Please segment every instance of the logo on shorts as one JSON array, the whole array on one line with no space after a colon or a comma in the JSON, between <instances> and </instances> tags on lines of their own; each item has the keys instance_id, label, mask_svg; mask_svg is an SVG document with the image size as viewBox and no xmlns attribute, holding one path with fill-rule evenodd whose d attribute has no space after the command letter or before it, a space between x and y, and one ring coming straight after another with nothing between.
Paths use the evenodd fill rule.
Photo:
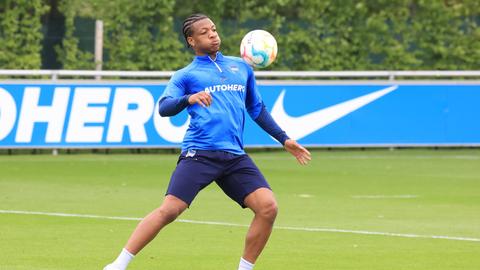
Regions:
<instances>
[{"instance_id":1,"label":"logo on shorts","mask_svg":"<svg viewBox=\"0 0 480 270\"><path fill-rule=\"evenodd\" d=\"M190 149L187 151L186 157L194 157L196 153L196 150Z\"/></svg>"}]
</instances>

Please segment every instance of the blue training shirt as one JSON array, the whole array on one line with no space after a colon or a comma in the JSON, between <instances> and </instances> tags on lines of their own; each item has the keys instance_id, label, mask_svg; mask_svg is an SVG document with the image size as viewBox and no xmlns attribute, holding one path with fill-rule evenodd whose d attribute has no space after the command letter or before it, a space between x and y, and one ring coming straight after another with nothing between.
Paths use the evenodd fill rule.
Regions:
<instances>
[{"instance_id":1,"label":"blue training shirt","mask_svg":"<svg viewBox=\"0 0 480 270\"><path fill-rule=\"evenodd\" d=\"M171 78L161 99L166 97L179 98L202 91L209 92L212 97L212 102L210 106L205 108L197 104L191 105L187 107L191 120L182 144L182 152L189 149L208 150L222 150L237 154L244 154L243 145L243 133L247 111L252 119L256 119L262 111L263 103L257 88L253 70L243 59L236 57L224 56L217 51L216 60L212 60L208 55L195 57L191 64L176 72Z\"/></svg>"}]
</instances>

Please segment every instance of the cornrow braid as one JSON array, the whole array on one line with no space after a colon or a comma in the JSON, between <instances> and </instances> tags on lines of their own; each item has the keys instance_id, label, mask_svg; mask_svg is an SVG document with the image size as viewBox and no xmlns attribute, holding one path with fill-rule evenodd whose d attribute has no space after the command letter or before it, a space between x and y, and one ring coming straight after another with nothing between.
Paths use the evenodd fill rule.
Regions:
<instances>
[{"instance_id":1,"label":"cornrow braid","mask_svg":"<svg viewBox=\"0 0 480 270\"><path fill-rule=\"evenodd\" d=\"M186 43L188 47L191 47L189 43L188 42L187 38L192 35L192 24L200 20L208 18L209 17L203 14L197 13L198 14L193 14L184 20L182 29L185 40Z\"/></svg>"}]
</instances>

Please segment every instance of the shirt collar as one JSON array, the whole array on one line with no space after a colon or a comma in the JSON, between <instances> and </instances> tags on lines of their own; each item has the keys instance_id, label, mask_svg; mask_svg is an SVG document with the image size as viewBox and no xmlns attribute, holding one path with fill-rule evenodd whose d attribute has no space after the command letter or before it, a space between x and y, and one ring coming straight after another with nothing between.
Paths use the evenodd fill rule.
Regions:
<instances>
[{"instance_id":1,"label":"shirt collar","mask_svg":"<svg viewBox=\"0 0 480 270\"><path fill-rule=\"evenodd\" d=\"M208 54L201 56L195 56L194 60L196 61L205 62L210 62L214 61L216 62L223 59L223 55L219 51L216 53L216 57L215 60L211 59L209 55Z\"/></svg>"}]
</instances>

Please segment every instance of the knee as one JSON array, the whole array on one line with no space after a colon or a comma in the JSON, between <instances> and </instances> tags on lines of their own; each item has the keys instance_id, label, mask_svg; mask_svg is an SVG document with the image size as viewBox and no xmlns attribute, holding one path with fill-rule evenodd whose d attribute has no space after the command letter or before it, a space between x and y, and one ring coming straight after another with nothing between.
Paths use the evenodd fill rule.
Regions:
<instances>
[{"instance_id":1,"label":"knee","mask_svg":"<svg viewBox=\"0 0 480 270\"><path fill-rule=\"evenodd\" d=\"M181 213L181 211L172 207L167 207L161 206L163 207L158 208L156 212L159 219L160 220L161 220L165 223L170 223L174 221Z\"/></svg>"},{"instance_id":2,"label":"knee","mask_svg":"<svg viewBox=\"0 0 480 270\"><path fill-rule=\"evenodd\" d=\"M261 205L261 207L257 213L256 213L264 218L273 222L275 219L278 213L278 206L276 201L275 200L271 200L267 202L266 202Z\"/></svg>"}]
</instances>

